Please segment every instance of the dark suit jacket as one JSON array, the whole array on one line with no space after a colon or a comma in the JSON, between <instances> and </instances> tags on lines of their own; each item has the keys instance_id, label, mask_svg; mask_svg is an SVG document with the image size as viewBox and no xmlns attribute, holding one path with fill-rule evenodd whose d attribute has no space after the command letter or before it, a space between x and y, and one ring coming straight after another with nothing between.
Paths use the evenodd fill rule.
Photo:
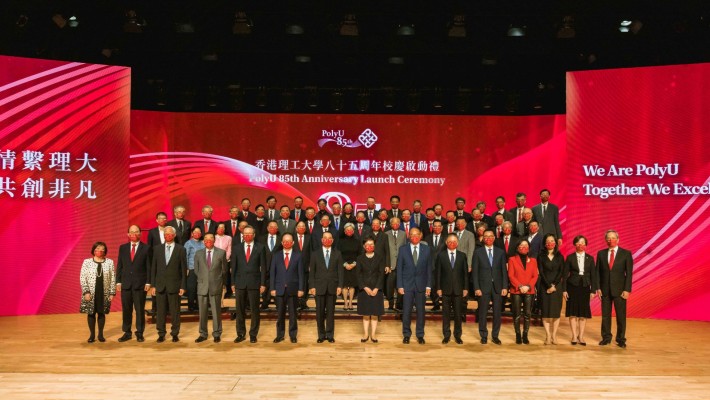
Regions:
<instances>
[{"instance_id":1,"label":"dark suit jacket","mask_svg":"<svg viewBox=\"0 0 710 400\"><path fill-rule=\"evenodd\" d=\"M364 238L368 236L372 236L372 231L373 233L371 226L364 222L362 228L362 234L359 233L358 224L357 222L354 223L355 227L354 236L359 240L357 241L362 242Z\"/></svg>"},{"instance_id":2,"label":"dark suit jacket","mask_svg":"<svg viewBox=\"0 0 710 400\"><path fill-rule=\"evenodd\" d=\"M216 220L211 220L209 224L209 229L206 233L204 224L204 219L198 219L193 225L193 229L199 227L202 233L202 236L200 237L201 241L207 233L216 234L216 230L219 223L220 222L214 221Z\"/></svg>"},{"instance_id":3,"label":"dark suit jacket","mask_svg":"<svg viewBox=\"0 0 710 400\"><path fill-rule=\"evenodd\" d=\"M341 213L339 216L332 216L331 224L330 226L334 229L332 230L337 231L339 236L341 236L344 231L344 225L349 222L353 222L355 221L350 221L345 218ZM337 221L337 228L336 225L336 219Z\"/></svg>"},{"instance_id":4,"label":"dark suit jacket","mask_svg":"<svg viewBox=\"0 0 710 400\"><path fill-rule=\"evenodd\" d=\"M443 295L454 295L461 296L464 290L468 290L469 284L468 263L466 258L466 254L460 251L456 250L454 268L451 267L450 256L450 251L446 249L436 255L434 266L434 290L441 290Z\"/></svg>"},{"instance_id":5,"label":"dark suit jacket","mask_svg":"<svg viewBox=\"0 0 710 400\"><path fill-rule=\"evenodd\" d=\"M456 214L456 219L458 219L461 217L463 217L467 223L467 224L473 220L473 218L471 214L465 211L463 211L461 216L459 216L459 214L458 210L454 210L455 216Z\"/></svg>"},{"instance_id":6,"label":"dark suit jacket","mask_svg":"<svg viewBox=\"0 0 710 400\"><path fill-rule=\"evenodd\" d=\"M337 288L342 288L343 284L345 268L343 267L344 261L340 252L333 246L331 246L329 262L326 269L326 264L324 254L322 248L313 252L310 259L309 270L309 288L316 288L316 295L332 294L336 294Z\"/></svg>"},{"instance_id":7,"label":"dark suit jacket","mask_svg":"<svg viewBox=\"0 0 710 400\"><path fill-rule=\"evenodd\" d=\"M295 215L295 209L290 210L290 214L289 218L296 221L296 222L303 221L305 222L306 220L305 213L306 213L304 209L300 209L299 218L296 218Z\"/></svg>"},{"instance_id":8,"label":"dark suit jacket","mask_svg":"<svg viewBox=\"0 0 710 400\"><path fill-rule=\"evenodd\" d=\"M358 278L358 287L362 289L366 287L372 289L378 288L380 290L384 290L385 268L385 258L381 253L380 255L376 251L372 261L372 268L365 268L367 257L365 253L359 255L357 259L357 265L356 270Z\"/></svg>"},{"instance_id":9,"label":"dark suit jacket","mask_svg":"<svg viewBox=\"0 0 710 400\"><path fill-rule=\"evenodd\" d=\"M397 259L397 274L396 278L397 288L403 288L405 292L410 291L423 292L428 288L432 287L433 256L431 249L425 244L420 243L418 246L418 261L415 266L412 251L410 244L405 244L399 248Z\"/></svg>"},{"instance_id":10,"label":"dark suit jacket","mask_svg":"<svg viewBox=\"0 0 710 400\"><path fill-rule=\"evenodd\" d=\"M322 239L324 231L322 226L319 224L314 227L311 237L312 250L314 251L319 250L322 246ZM333 246L337 246L340 236L331 225L328 227L328 231L333 235Z\"/></svg>"},{"instance_id":11,"label":"dark suit jacket","mask_svg":"<svg viewBox=\"0 0 710 400\"><path fill-rule=\"evenodd\" d=\"M269 246L268 242L269 234L267 233L262 236L260 241L264 246L264 251L265 255L266 265L270 268L272 257L274 253L282 249L281 240L280 234L276 236L275 243L273 250L269 250Z\"/></svg>"},{"instance_id":12,"label":"dark suit jacket","mask_svg":"<svg viewBox=\"0 0 710 400\"><path fill-rule=\"evenodd\" d=\"M254 219L253 224L249 224L255 229L255 233L256 237L258 237L266 233L267 233L267 228L268 222L264 217L260 222L257 217L254 217Z\"/></svg>"},{"instance_id":13,"label":"dark suit jacket","mask_svg":"<svg viewBox=\"0 0 710 400\"><path fill-rule=\"evenodd\" d=\"M530 248L529 253L530 257L537 258L538 255L542 249L543 245L543 237L544 235L539 232L538 232L530 243ZM530 237L529 236L525 238L526 240Z\"/></svg>"},{"instance_id":14,"label":"dark suit jacket","mask_svg":"<svg viewBox=\"0 0 710 400\"><path fill-rule=\"evenodd\" d=\"M232 258L230 264L232 283L237 289L245 289L256 290L265 285L268 268L266 260L266 250L263 244L252 241L251 254L247 263L244 244L238 243L232 246Z\"/></svg>"},{"instance_id":15,"label":"dark suit jacket","mask_svg":"<svg viewBox=\"0 0 710 400\"><path fill-rule=\"evenodd\" d=\"M515 216L512 212L504 210L502 214L503 214L504 218L504 221L508 221L514 224L514 226L517 222L517 213ZM490 216L493 218L495 224L495 217L497 213L501 213L497 210ZM517 209L517 206L516 208L513 209Z\"/></svg>"},{"instance_id":16,"label":"dark suit jacket","mask_svg":"<svg viewBox=\"0 0 710 400\"><path fill-rule=\"evenodd\" d=\"M257 222L257 215L249 211L246 217L244 217L242 209L241 211L240 209L237 219L239 221L245 220L250 226L255 227L254 224L258 223Z\"/></svg>"},{"instance_id":17,"label":"dark suit jacket","mask_svg":"<svg viewBox=\"0 0 710 400\"><path fill-rule=\"evenodd\" d=\"M183 227L181 232L178 228L178 224L176 219L173 219L167 222L166 226L172 226L176 231L176 235L175 240L178 244L183 245L191 238L191 230L192 230L190 221L183 219Z\"/></svg>"},{"instance_id":18,"label":"dark suit jacket","mask_svg":"<svg viewBox=\"0 0 710 400\"><path fill-rule=\"evenodd\" d=\"M566 291L568 284L579 287L589 287L594 289L595 291L598 286L598 276L596 272L597 267L595 265L594 258L589 254L585 253L584 270L584 275L579 275L580 268L578 264L576 252L571 253L573 254L568 255L565 261L563 272L562 285L562 292Z\"/></svg>"},{"instance_id":19,"label":"dark suit jacket","mask_svg":"<svg viewBox=\"0 0 710 400\"><path fill-rule=\"evenodd\" d=\"M389 242L388 236L381 232L376 235L374 233L370 233L370 237L375 237L375 253L384 257L383 262L385 267L390 267L390 263Z\"/></svg>"},{"instance_id":20,"label":"dark suit jacket","mask_svg":"<svg viewBox=\"0 0 710 400\"><path fill-rule=\"evenodd\" d=\"M198 250L195 255L194 266L195 273L197 277L197 295L221 295L225 284L229 266L226 259L226 251L216 247L213 247L211 264L211 268L208 268L206 259L207 249L202 249Z\"/></svg>"},{"instance_id":21,"label":"dark suit jacket","mask_svg":"<svg viewBox=\"0 0 710 400\"><path fill-rule=\"evenodd\" d=\"M274 252L272 259L270 269L270 290L276 291L277 296L287 295L288 296L296 296L299 291L304 291L305 287L301 254L295 251L291 251L288 270L284 263L284 249Z\"/></svg>"},{"instance_id":22,"label":"dark suit jacket","mask_svg":"<svg viewBox=\"0 0 710 400\"><path fill-rule=\"evenodd\" d=\"M232 242L234 242L234 238L240 234L239 228L238 227L240 221L238 217L236 221L235 219L236 228L235 226L235 231L233 234L232 229L232 220L230 219L221 222L225 227L225 235L229 236L233 239Z\"/></svg>"},{"instance_id":23,"label":"dark suit jacket","mask_svg":"<svg viewBox=\"0 0 710 400\"><path fill-rule=\"evenodd\" d=\"M633 262L631 251L618 247L618 251L615 255L615 261L610 271L608 261L609 250L605 249L598 252L597 256L597 260L598 286L594 289L600 289L603 296L611 296L616 297L620 296L623 291L631 292L632 284Z\"/></svg>"},{"instance_id":24,"label":"dark suit jacket","mask_svg":"<svg viewBox=\"0 0 710 400\"><path fill-rule=\"evenodd\" d=\"M508 276L506 266L507 258L502 249L493 246L493 266L489 263L487 248L484 246L475 250L473 258L472 283L472 290L481 290L484 294L495 293L500 294L502 289L509 289Z\"/></svg>"},{"instance_id":25,"label":"dark suit jacket","mask_svg":"<svg viewBox=\"0 0 710 400\"><path fill-rule=\"evenodd\" d=\"M515 256L517 253L517 247L520 239L517 237L511 234L509 241L508 251L506 255L509 257ZM503 235L499 238L496 238L493 245L501 249L505 252L504 236Z\"/></svg>"},{"instance_id":26,"label":"dark suit jacket","mask_svg":"<svg viewBox=\"0 0 710 400\"><path fill-rule=\"evenodd\" d=\"M433 234L429 236L428 236L425 241L433 251L433 255L435 260L439 252L443 250L446 250L446 245L445 243L446 239L446 235L442 234L439 236L439 240L436 247L434 247L434 236Z\"/></svg>"},{"instance_id":27,"label":"dark suit jacket","mask_svg":"<svg viewBox=\"0 0 710 400\"><path fill-rule=\"evenodd\" d=\"M118 253L117 268L116 283L121 285L121 290L142 290L148 282L148 276L150 269L150 249L145 243L141 242L137 246L133 262L130 257L131 249L131 242L120 245Z\"/></svg>"},{"instance_id":28,"label":"dark suit jacket","mask_svg":"<svg viewBox=\"0 0 710 400\"><path fill-rule=\"evenodd\" d=\"M540 223L540 233L544 235L550 233L554 234L558 239L563 237L559 221L559 210L557 206L548 202L544 218L542 215L542 204L538 204L532 208L533 214L533 219Z\"/></svg>"},{"instance_id":29,"label":"dark suit jacket","mask_svg":"<svg viewBox=\"0 0 710 400\"><path fill-rule=\"evenodd\" d=\"M294 243L293 247L294 251L298 251L302 253L303 264L304 268L304 273L308 273L308 268L310 264L310 260L312 255L312 246L311 240L312 240L311 236L307 232L303 236L303 249L300 248L298 242L298 235L297 232L294 236Z\"/></svg>"},{"instance_id":30,"label":"dark suit jacket","mask_svg":"<svg viewBox=\"0 0 710 400\"><path fill-rule=\"evenodd\" d=\"M531 221L522 221L516 224L513 233L514 234L521 238L526 238L529 234L529 224L535 220L533 219L529 220Z\"/></svg>"},{"instance_id":31,"label":"dark suit jacket","mask_svg":"<svg viewBox=\"0 0 710 400\"><path fill-rule=\"evenodd\" d=\"M425 217L421 222L419 226L422 232L424 238L426 238L433 234L433 227L430 228L429 222Z\"/></svg>"},{"instance_id":32,"label":"dark suit jacket","mask_svg":"<svg viewBox=\"0 0 710 400\"><path fill-rule=\"evenodd\" d=\"M160 236L159 229L160 228L156 227L154 228L153 228L148 231L147 244L151 250L156 246L161 244L161 240Z\"/></svg>"},{"instance_id":33,"label":"dark suit jacket","mask_svg":"<svg viewBox=\"0 0 710 400\"><path fill-rule=\"evenodd\" d=\"M166 291L171 294L178 293L180 289L186 290L187 257L185 248L179 244L173 243L174 247L171 252L171 256L169 261L166 265L165 258L165 244L161 244L153 247L150 284L159 292Z\"/></svg>"},{"instance_id":34,"label":"dark suit jacket","mask_svg":"<svg viewBox=\"0 0 710 400\"><path fill-rule=\"evenodd\" d=\"M282 218L279 218L275 221L277 222L279 234L283 235L285 233L295 233L295 229L296 225L297 222L292 219L287 220L287 228L284 227L284 222Z\"/></svg>"}]
</instances>

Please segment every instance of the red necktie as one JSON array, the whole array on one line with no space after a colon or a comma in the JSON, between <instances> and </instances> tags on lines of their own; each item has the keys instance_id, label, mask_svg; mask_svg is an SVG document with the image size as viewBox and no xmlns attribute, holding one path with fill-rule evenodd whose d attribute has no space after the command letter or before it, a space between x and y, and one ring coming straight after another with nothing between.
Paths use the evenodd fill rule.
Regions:
<instances>
[{"instance_id":1,"label":"red necktie","mask_svg":"<svg viewBox=\"0 0 710 400\"><path fill-rule=\"evenodd\" d=\"M248 215L247 211L245 211L243 212L244 218L247 218L247 213Z\"/></svg>"},{"instance_id":2,"label":"red necktie","mask_svg":"<svg viewBox=\"0 0 710 400\"><path fill-rule=\"evenodd\" d=\"M236 222L234 221L232 221L232 236L235 236L236 234Z\"/></svg>"},{"instance_id":3,"label":"red necktie","mask_svg":"<svg viewBox=\"0 0 710 400\"><path fill-rule=\"evenodd\" d=\"M497 237L500 237L501 233L501 230L502 232L500 225L497 230Z\"/></svg>"},{"instance_id":4,"label":"red necktie","mask_svg":"<svg viewBox=\"0 0 710 400\"><path fill-rule=\"evenodd\" d=\"M205 222L205 234L209 232L209 222L207 219Z\"/></svg>"},{"instance_id":5,"label":"red necktie","mask_svg":"<svg viewBox=\"0 0 710 400\"><path fill-rule=\"evenodd\" d=\"M246 257L246 261L248 262L250 258L251 252L250 248L250 244L247 244Z\"/></svg>"},{"instance_id":6,"label":"red necktie","mask_svg":"<svg viewBox=\"0 0 710 400\"><path fill-rule=\"evenodd\" d=\"M299 235L299 249L302 250L303 250L303 236L301 235Z\"/></svg>"},{"instance_id":7,"label":"red necktie","mask_svg":"<svg viewBox=\"0 0 710 400\"><path fill-rule=\"evenodd\" d=\"M311 234L313 230L313 227L312 222L309 222L309 230Z\"/></svg>"},{"instance_id":8,"label":"red necktie","mask_svg":"<svg viewBox=\"0 0 710 400\"><path fill-rule=\"evenodd\" d=\"M284 262L286 270L288 270L289 266L289 253L285 253L285 257Z\"/></svg>"},{"instance_id":9,"label":"red necktie","mask_svg":"<svg viewBox=\"0 0 710 400\"><path fill-rule=\"evenodd\" d=\"M508 253L509 245L509 238L507 237L506 236L504 242L506 254Z\"/></svg>"},{"instance_id":10,"label":"red necktie","mask_svg":"<svg viewBox=\"0 0 710 400\"><path fill-rule=\"evenodd\" d=\"M362 236L362 224L358 224L358 226L359 228L358 227L359 236Z\"/></svg>"},{"instance_id":11,"label":"red necktie","mask_svg":"<svg viewBox=\"0 0 710 400\"><path fill-rule=\"evenodd\" d=\"M518 211L518 222L522 221L522 209L519 208Z\"/></svg>"},{"instance_id":12,"label":"red necktie","mask_svg":"<svg viewBox=\"0 0 710 400\"><path fill-rule=\"evenodd\" d=\"M407 222L405 225L405 229L406 237L409 237L409 227Z\"/></svg>"},{"instance_id":13,"label":"red necktie","mask_svg":"<svg viewBox=\"0 0 710 400\"><path fill-rule=\"evenodd\" d=\"M611 249L610 252L609 262L609 266L610 270L612 269L614 262L615 258L614 249Z\"/></svg>"},{"instance_id":14,"label":"red necktie","mask_svg":"<svg viewBox=\"0 0 710 400\"><path fill-rule=\"evenodd\" d=\"M449 224L449 233L453 233L453 225Z\"/></svg>"},{"instance_id":15,"label":"red necktie","mask_svg":"<svg viewBox=\"0 0 710 400\"><path fill-rule=\"evenodd\" d=\"M130 254L131 260L132 261L133 261L135 256L136 246L136 244L132 244L131 255Z\"/></svg>"},{"instance_id":16,"label":"red necktie","mask_svg":"<svg viewBox=\"0 0 710 400\"><path fill-rule=\"evenodd\" d=\"M211 254L211 250L208 250L207 255L207 262L208 270L211 269L212 261Z\"/></svg>"}]
</instances>

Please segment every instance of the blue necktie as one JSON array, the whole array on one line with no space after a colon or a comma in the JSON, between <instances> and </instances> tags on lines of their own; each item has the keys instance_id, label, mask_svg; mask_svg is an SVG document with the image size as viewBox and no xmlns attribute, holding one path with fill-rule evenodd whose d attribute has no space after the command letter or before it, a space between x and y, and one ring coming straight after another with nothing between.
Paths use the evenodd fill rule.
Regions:
<instances>
[{"instance_id":1,"label":"blue necktie","mask_svg":"<svg viewBox=\"0 0 710 400\"><path fill-rule=\"evenodd\" d=\"M275 245L275 240L273 235L271 235L270 238L270 251L273 251L273 249Z\"/></svg>"},{"instance_id":2,"label":"blue necktie","mask_svg":"<svg viewBox=\"0 0 710 400\"><path fill-rule=\"evenodd\" d=\"M168 264L170 259L171 253L171 246L169 245L166 246L165 259L166 265Z\"/></svg>"},{"instance_id":3,"label":"blue necktie","mask_svg":"<svg viewBox=\"0 0 710 400\"><path fill-rule=\"evenodd\" d=\"M454 268L455 260L454 253L452 252L451 251L450 256L451 267L452 269Z\"/></svg>"},{"instance_id":4,"label":"blue necktie","mask_svg":"<svg viewBox=\"0 0 710 400\"><path fill-rule=\"evenodd\" d=\"M336 231L339 230L339 217L336 217L335 221L335 225Z\"/></svg>"},{"instance_id":5,"label":"blue necktie","mask_svg":"<svg viewBox=\"0 0 710 400\"><path fill-rule=\"evenodd\" d=\"M492 269L493 266L493 258L492 249L488 249L488 254L489 262Z\"/></svg>"},{"instance_id":6,"label":"blue necktie","mask_svg":"<svg viewBox=\"0 0 710 400\"><path fill-rule=\"evenodd\" d=\"M329 250L326 250L325 256L326 268L327 270L329 267L329 261L330 259Z\"/></svg>"}]
</instances>

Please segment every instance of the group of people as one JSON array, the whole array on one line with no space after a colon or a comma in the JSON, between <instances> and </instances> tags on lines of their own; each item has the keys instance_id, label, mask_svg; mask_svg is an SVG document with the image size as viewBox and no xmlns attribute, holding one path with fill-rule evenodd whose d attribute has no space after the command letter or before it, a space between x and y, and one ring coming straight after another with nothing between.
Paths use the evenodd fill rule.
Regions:
<instances>
[{"instance_id":1,"label":"group of people","mask_svg":"<svg viewBox=\"0 0 710 400\"><path fill-rule=\"evenodd\" d=\"M442 310L443 344L451 340L451 319L454 323L453 340L462 345L462 324L469 296L477 300L480 342L488 344L487 312L492 308L493 324L490 338L493 344L502 344L499 335L504 301L510 295L517 344L529 344L528 334L533 306L539 307L546 335L545 344L558 345L557 332L564 298L572 333L571 344L585 346L584 333L587 319L591 318L590 299L599 295L602 305L602 345L611 344L611 310L613 304L617 321L616 344L626 348L626 302L631 291L633 264L631 252L618 246L618 232L609 229L604 236L608 247L594 257L586 252L587 239L581 235L574 238L575 252L565 258L559 251L562 241L558 208L549 202L550 190L540 191L540 203L528 209L525 194L516 194L516 207L506 210L503 196L496 198L496 212L485 214L486 203L480 200L470 212L465 211L465 198L456 198L454 209L445 212L441 203L423 210L421 201L415 200L411 209L401 209L399 196L391 196L389 209L377 209L375 197L368 197L366 209L355 211L352 204L330 204L319 198L316 207L303 207L303 198L295 197L294 206L280 205L271 195L252 212L249 198L230 208L228 221L214 222L212 206L202 207L202 218L193 224L185 218L185 207L175 206L172 221L161 211L156 216L157 226L149 230L147 243L141 241L141 228L132 224L128 230L128 242L120 246L115 271L104 242L97 242L81 270L82 301L80 310L88 315L91 343L96 340L96 322L98 317L98 341L103 341L104 318L117 291L121 293L123 316L121 343L131 339L134 313L136 340L144 341L146 295L150 293L154 301L158 342L166 341L166 316L171 314L171 341L180 341L180 296L187 294L189 309L199 311L199 343L208 339L208 311L212 313L212 338L219 343L222 335L221 303L225 296L235 297L236 343L247 340L256 343L260 324L260 309L267 309L273 300L277 306L276 343L286 340L285 316L289 315L288 339L295 344L298 339L297 308L307 308L308 295L315 297L318 343L334 341L334 315L337 296L343 297L345 310L354 310L354 299L363 322L362 342L377 342L377 323L387 299L388 308L401 310L403 343L410 343L412 312L416 309L415 338L424 345L425 308L427 296L432 300L434 310ZM249 332L246 328L247 308L250 312Z\"/></svg>"}]
</instances>

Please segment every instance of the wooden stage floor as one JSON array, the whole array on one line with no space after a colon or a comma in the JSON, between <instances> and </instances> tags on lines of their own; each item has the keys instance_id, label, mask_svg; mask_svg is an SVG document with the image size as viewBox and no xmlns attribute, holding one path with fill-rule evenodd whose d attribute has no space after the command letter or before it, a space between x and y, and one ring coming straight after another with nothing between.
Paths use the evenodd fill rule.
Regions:
<instances>
[{"instance_id":1,"label":"wooden stage floor","mask_svg":"<svg viewBox=\"0 0 710 400\"><path fill-rule=\"evenodd\" d=\"M258 343L232 343L236 335L233 321L225 320L222 343L193 343L198 334L197 321L183 322L179 343L156 343L155 325L147 325L144 344L133 340L119 344L121 313L112 313L107 317L106 342L87 344L88 331L84 314L0 317L0 398L5 399L161 398L305 398L435 398L529 398L533 396L573 398L688 398L697 399L710 398L710 323L697 322L629 319L628 324L628 349L598 346L600 318L589 320L585 347L570 345L567 320L562 318L558 346L543 346L544 330L536 326L531 328L531 345L515 345L511 320L504 320L501 336L502 346L480 344L476 323L464 324L464 345L443 345L440 319L427 320L425 345L401 343L401 321L381 321L378 331L380 343L360 343L362 324L357 318L336 320L336 343L317 344L315 320L299 320L299 343L272 343L275 333L275 320L263 319Z\"/></svg>"}]
</instances>

